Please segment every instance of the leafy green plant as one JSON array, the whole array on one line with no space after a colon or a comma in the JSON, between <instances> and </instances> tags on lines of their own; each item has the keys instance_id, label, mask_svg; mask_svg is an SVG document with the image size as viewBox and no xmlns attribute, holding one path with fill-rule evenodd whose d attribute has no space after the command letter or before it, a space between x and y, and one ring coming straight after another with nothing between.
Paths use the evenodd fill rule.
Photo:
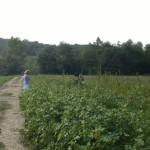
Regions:
<instances>
[{"instance_id":1,"label":"leafy green plant","mask_svg":"<svg viewBox=\"0 0 150 150\"><path fill-rule=\"evenodd\" d=\"M31 90L21 94L20 97L20 104L26 119L25 122L25 128L22 133L26 139L28 144L38 150L45 149L65 149L72 150L70 149L93 150L121 150L123 149L128 150L139 149L148 150L150 143L149 133L150 131L150 120L149 116L144 114L148 114L149 98L149 90L150 86L145 82L140 81L136 82L130 80L108 75L99 77L95 76L85 77L87 83L83 86L74 84L70 76L64 76L37 76L31 79Z\"/></svg>"}]
</instances>

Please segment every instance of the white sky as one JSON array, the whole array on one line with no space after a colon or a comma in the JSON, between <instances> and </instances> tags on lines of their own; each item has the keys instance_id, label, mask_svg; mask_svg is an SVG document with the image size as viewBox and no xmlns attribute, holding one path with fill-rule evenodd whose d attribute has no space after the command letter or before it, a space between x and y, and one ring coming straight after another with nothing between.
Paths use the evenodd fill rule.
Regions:
<instances>
[{"instance_id":1,"label":"white sky","mask_svg":"<svg viewBox=\"0 0 150 150\"><path fill-rule=\"evenodd\" d=\"M41 43L48 44L58 44L62 41L72 44L84 44L93 43L98 36L103 41L109 41L112 43L117 43L117 41L125 42L129 39L131 39L135 42L141 41L144 45L150 43L150 0L0 0L0 37L3 38L19 37L21 40L26 39L30 41L37 41Z\"/></svg>"}]
</instances>

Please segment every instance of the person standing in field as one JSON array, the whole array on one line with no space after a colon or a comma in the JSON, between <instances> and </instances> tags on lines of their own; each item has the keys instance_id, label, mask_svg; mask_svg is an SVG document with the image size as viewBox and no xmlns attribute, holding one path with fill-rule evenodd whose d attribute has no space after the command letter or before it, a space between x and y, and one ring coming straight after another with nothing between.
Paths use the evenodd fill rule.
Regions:
<instances>
[{"instance_id":1,"label":"person standing in field","mask_svg":"<svg viewBox=\"0 0 150 150\"><path fill-rule=\"evenodd\" d=\"M30 89L29 82L30 79L29 74L30 73L29 70L26 70L24 73L23 79L24 81L24 87L23 85L24 93L25 91Z\"/></svg>"},{"instance_id":2,"label":"person standing in field","mask_svg":"<svg viewBox=\"0 0 150 150\"><path fill-rule=\"evenodd\" d=\"M85 83L84 77L83 76L78 74L79 73L75 73L74 75L75 77L74 81L77 83L80 83L82 85L86 84Z\"/></svg>"}]
</instances>

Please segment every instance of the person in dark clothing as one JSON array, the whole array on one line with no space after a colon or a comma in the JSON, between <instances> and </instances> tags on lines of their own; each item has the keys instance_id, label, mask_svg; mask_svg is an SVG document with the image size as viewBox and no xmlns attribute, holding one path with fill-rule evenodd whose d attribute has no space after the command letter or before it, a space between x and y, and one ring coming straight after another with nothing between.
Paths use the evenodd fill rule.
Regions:
<instances>
[{"instance_id":1,"label":"person in dark clothing","mask_svg":"<svg viewBox=\"0 0 150 150\"><path fill-rule=\"evenodd\" d=\"M80 83L82 85L86 84L85 83L84 77L83 76L78 74L79 73L75 73L74 75L75 77L74 81L77 83Z\"/></svg>"}]
</instances>

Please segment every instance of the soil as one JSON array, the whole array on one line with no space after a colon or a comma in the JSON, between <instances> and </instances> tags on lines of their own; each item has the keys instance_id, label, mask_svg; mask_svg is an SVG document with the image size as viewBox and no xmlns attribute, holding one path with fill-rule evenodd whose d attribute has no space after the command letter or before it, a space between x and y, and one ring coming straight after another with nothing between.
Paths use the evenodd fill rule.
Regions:
<instances>
[{"instance_id":1,"label":"soil","mask_svg":"<svg viewBox=\"0 0 150 150\"><path fill-rule=\"evenodd\" d=\"M2 116L2 120L0 123L0 131L1 129L0 136L0 142L3 142L6 150L27 150L27 149L20 141L20 137L21 137L20 133L20 129L23 129L24 122L24 118L21 114L21 112L19 104L19 95L22 90L22 82L20 77L16 77L14 78L5 84L1 87L0 88L0 101L5 101L12 106L10 108L5 110L1 116ZM5 93L12 93L12 95L10 96L1 96Z\"/></svg>"}]
</instances>

